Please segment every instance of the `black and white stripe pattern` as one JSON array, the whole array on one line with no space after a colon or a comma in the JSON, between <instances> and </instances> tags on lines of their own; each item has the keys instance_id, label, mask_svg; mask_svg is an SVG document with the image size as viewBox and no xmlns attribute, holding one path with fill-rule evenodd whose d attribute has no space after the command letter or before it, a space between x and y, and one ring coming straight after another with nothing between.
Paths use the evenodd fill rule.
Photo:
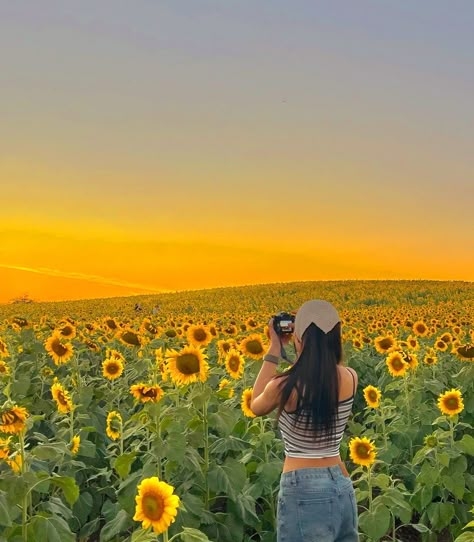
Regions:
<instances>
[{"instance_id":1,"label":"black and white stripe pattern","mask_svg":"<svg viewBox=\"0 0 474 542\"><path fill-rule=\"evenodd\" d=\"M282 411L279 419L279 427L285 448L285 453L288 457L311 458L333 457L339 455L339 448L347 422L352 411L352 407L355 395L338 403L338 411L336 421L336 431L334 437L330 440L321 438L311 430L307 430L305 424L307 415L304 415Z\"/></svg>"}]
</instances>

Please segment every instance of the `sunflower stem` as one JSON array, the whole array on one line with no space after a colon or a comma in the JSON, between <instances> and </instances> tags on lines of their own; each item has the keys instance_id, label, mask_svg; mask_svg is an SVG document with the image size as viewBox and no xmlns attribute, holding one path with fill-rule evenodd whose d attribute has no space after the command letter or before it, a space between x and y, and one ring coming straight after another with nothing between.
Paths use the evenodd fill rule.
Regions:
<instances>
[{"instance_id":1,"label":"sunflower stem","mask_svg":"<svg viewBox=\"0 0 474 542\"><path fill-rule=\"evenodd\" d=\"M451 448L454 448L454 422L452 418L452 417L449 418L450 432L450 440Z\"/></svg>"},{"instance_id":2,"label":"sunflower stem","mask_svg":"<svg viewBox=\"0 0 474 542\"><path fill-rule=\"evenodd\" d=\"M22 502L22 533L23 541L27 542L27 527L28 515L27 511L28 507L28 493L23 496ZM21 474L24 475L26 471L25 453L24 432L22 430L19 434L20 451L21 461Z\"/></svg>"},{"instance_id":3,"label":"sunflower stem","mask_svg":"<svg viewBox=\"0 0 474 542\"><path fill-rule=\"evenodd\" d=\"M368 492L369 506L369 513L373 512L372 511L372 496L371 477L371 473L372 465L368 466L367 475Z\"/></svg>"},{"instance_id":4,"label":"sunflower stem","mask_svg":"<svg viewBox=\"0 0 474 542\"><path fill-rule=\"evenodd\" d=\"M162 468L161 445L161 426L160 421L161 405L158 403L155 416L156 428L158 439L157 461L157 465L158 477L160 481L162 478Z\"/></svg>"},{"instance_id":5,"label":"sunflower stem","mask_svg":"<svg viewBox=\"0 0 474 542\"><path fill-rule=\"evenodd\" d=\"M165 529L167 530L163 532L163 542L169 542L168 531L168 529Z\"/></svg>"},{"instance_id":6,"label":"sunflower stem","mask_svg":"<svg viewBox=\"0 0 474 542\"><path fill-rule=\"evenodd\" d=\"M272 526L275 531L276 515L274 498L272 488L270 488L270 506L272 517ZM264 448L264 456L265 462L267 465L269 461L268 448L265 441ZM260 422L262 437L265 432L265 422L263 418L264 417L260 417Z\"/></svg>"},{"instance_id":7,"label":"sunflower stem","mask_svg":"<svg viewBox=\"0 0 474 542\"><path fill-rule=\"evenodd\" d=\"M74 434L74 407L72 407L70 411L70 439L72 445Z\"/></svg>"},{"instance_id":8,"label":"sunflower stem","mask_svg":"<svg viewBox=\"0 0 474 542\"><path fill-rule=\"evenodd\" d=\"M404 381L405 398L407 410L408 429L409 428L411 428L411 423L410 406L410 402L408 386L408 380L407 373L405 373L403 377ZM410 462L413 456L412 445L411 437L409 440L409 452Z\"/></svg>"},{"instance_id":9,"label":"sunflower stem","mask_svg":"<svg viewBox=\"0 0 474 542\"><path fill-rule=\"evenodd\" d=\"M119 443L120 455L123 455L124 451L124 447L123 428L123 423L121 420L120 425L120 436Z\"/></svg>"},{"instance_id":10,"label":"sunflower stem","mask_svg":"<svg viewBox=\"0 0 474 542\"><path fill-rule=\"evenodd\" d=\"M209 489L208 482L209 460L209 445L208 422L208 400L205 400L203 406L203 421L204 443L204 460L203 471L205 490L205 510L208 510L209 504Z\"/></svg>"}]
</instances>

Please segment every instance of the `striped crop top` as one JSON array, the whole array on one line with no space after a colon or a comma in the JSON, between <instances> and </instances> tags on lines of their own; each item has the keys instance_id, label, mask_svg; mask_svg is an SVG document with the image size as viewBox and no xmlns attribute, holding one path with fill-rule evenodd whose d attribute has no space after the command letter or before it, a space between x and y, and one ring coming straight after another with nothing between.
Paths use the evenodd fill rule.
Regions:
<instances>
[{"instance_id":1,"label":"striped crop top","mask_svg":"<svg viewBox=\"0 0 474 542\"><path fill-rule=\"evenodd\" d=\"M336 430L335 434L330 441L320 439L316 440L314 431L306 429L305 423L306 419L305 415L298 414L293 412L282 411L280 415L278 423L284 445L285 455L289 457L308 458L313 458L334 457L339 455L339 449L345 428L352 411L352 407L355 395L355 381L353 372L350 370L353 380L353 392L352 396L338 403L338 409L336 417Z\"/></svg>"}]
</instances>

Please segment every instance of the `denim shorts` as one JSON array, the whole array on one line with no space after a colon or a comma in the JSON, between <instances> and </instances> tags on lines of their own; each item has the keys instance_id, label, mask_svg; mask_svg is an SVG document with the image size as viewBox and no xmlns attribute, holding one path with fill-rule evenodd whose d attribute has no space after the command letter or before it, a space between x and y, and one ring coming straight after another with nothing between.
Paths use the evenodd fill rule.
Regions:
<instances>
[{"instance_id":1,"label":"denim shorts","mask_svg":"<svg viewBox=\"0 0 474 542\"><path fill-rule=\"evenodd\" d=\"M359 541L357 509L354 490L351 479L343 475L339 466L306 468L282 473L278 498L277 521L277 542L355 542Z\"/></svg>"}]
</instances>

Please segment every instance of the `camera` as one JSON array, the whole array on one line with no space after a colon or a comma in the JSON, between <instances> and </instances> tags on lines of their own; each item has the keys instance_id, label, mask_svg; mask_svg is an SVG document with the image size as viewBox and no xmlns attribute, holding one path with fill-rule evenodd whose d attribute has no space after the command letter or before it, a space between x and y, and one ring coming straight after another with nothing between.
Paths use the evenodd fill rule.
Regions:
<instances>
[{"instance_id":1,"label":"camera","mask_svg":"<svg viewBox=\"0 0 474 542\"><path fill-rule=\"evenodd\" d=\"M276 332L279 335L289 334L293 333L293 326L290 324L294 324L295 320L295 316L287 312L281 312L273 316L273 325Z\"/></svg>"}]
</instances>

